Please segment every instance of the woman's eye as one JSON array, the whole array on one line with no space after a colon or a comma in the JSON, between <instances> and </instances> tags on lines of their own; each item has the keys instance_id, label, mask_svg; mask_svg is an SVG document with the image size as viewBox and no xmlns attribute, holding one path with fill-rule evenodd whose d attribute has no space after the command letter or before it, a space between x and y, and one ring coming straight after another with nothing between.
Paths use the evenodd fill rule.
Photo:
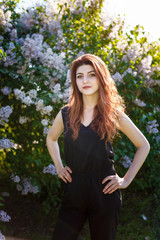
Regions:
<instances>
[{"instance_id":1,"label":"woman's eye","mask_svg":"<svg viewBox=\"0 0 160 240\"><path fill-rule=\"evenodd\" d=\"M78 75L77 78L81 78L81 75Z\"/></svg>"},{"instance_id":2,"label":"woman's eye","mask_svg":"<svg viewBox=\"0 0 160 240\"><path fill-rule=\"evenodd\" d=\"M91 77L94 77L96 75L94 74L90 74Z\"/></svg>"}]
</instances>

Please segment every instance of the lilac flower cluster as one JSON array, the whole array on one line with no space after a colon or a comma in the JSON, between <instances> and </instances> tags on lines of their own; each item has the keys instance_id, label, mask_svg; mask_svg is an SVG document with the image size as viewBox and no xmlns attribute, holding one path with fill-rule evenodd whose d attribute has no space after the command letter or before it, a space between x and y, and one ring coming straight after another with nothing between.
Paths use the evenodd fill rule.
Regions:
<instances>
[{"instance_id":1,"label":"lilac flower cluster","mask_svg":"<svg viewBox=\"0 0 160 240\"><path fill-rule=\"evenodd\" d=\"M0 240L5 240L5 237L2 233L0 229L0 231Z\"/></svg>"},{"instance_id":2,"label":"lilac flower cluster","mask_svg":"<svg viewBox=\"0 0 160 240\"><path fill-rule=\"evenodd\" d=\"M51 90L54 94L52 98L52 101L56 103L57 102L61 99L63 99L63 96L60 84L58 82L55 86L54 84L54 88L53 86Z\"/></svg>"},{"instance_id":3,"label":"lilac flower cluster","mask_svg":"<svg viewBox=\"0 0 160 240\"><path fill-rule=\"evenodd\" d=\"M142 58L141 64L141 68L140 69L143 73L144 76L148 76L149 74L149 77L152 73L151 62L152 64L152 57L153 56L149 55L148 56L143 59Z\"/></svg>"},{"instance_id":4,"label":"lilac flower cluster","mask_svg":"<svg viewBox=\"0 0 160 240\"><path fill-rule=\"evenodd\" d=\"M33 186L31 182L31 176L30 178L26 178L22 177L20 178L19 176L12 173L13 174L9 177L16 183L17 183L17 190L22 192L20 193L23 195L27 195L29 193L33 193L35 194L39 192L38 188L37 186Z\"/></svg>"},{"instance_id":5,"label":"lilac flower cluster","mask_svg":"<svg viewBox=\"0 0 160 240\"><path fill-rule=\"evenodd\" d=\"M144 102L137 98L133 101L137 106L141 107L145 107L146 105Z\"/></svg>"},{"instance_id":6,"label":"lilac flower cluster","mask_svg":"<svg viewBox=\"0 0 160 240\"><path fill-rule=\"evenodd\" d=\"M156 127L159 127L159 123L158 125L157 120L152 120L154 121L149 121L147 127L146 128L148 133L153 134L151 133L155 134L159 132L158 128Z\"/></svg>"},{"instance_id":7,"label":"lilac flower cluster","mask_svg":"<svg viewBox=\"0 0 160 240\"><path fill-rule=\"evenodd\" d=\"M12 91L12 89L6 86L2 88L1 91L3 94L4 95L9 95Z\"/></svg>"},{"instance_id":8,"label":"lilac flower cluster","mask_svg":"<svg viewBox=\"0 0 160 240\"><path fill-rule=\"evenodd\" d=\"M124 84L123 77L119 72L117 72L113 75L112 76L112 77L117 85L117 86L121 84L121 83Z\"/></svg>"},{"instance_id":9,"label":"lilac flower cluster","mask_svg":"<svg viewBox=\"0 0 160 240\"><path fill-rule=\"evenodd\" d=\"M16 99L23 101L21 102L25 104L28 106L31 106L29 105L34 104L34 102L31 98L30 96L26 96L26 93L23 91L18 89L14 89L14 92Z\"/></svg>"},{"instance_id":10,"label":"lilac flower cluster","mask_svg":"<svg viewBox=\"0 0 160 240\"><path fill-rule=\"evenodd\" d=\"M131 158L129 158L126 154L123 159L125 160L122 161L122 165L126 168L127 168L131 165L132 161Z\"/></svg>"},{"instance_id":11,"label":"lilac flower cluster","mask_svg":"<svg viewBox=\"0 0 160 240\"><path fill-rule=\"evenodd\" d=\"M37 111L41 111L39 112L43 115L47 114L46 115L50 116L51 114L51 112L53 109L51 105L45 106L44 107L44 103L42 99L40 99L35 102L36 108Z\"/></svg>"},{"instance_id":12,"label":"lilac flower cluster","mask_svg":"<svg viewBox=\"0 0 160 240\"><path fill-rule=\"evenodd\" d=\"M8 214L7 216L7 213L2 210L0 210L0 221L7 222L9 222L11 218Z\"/></svg>"},{"instance_id":13,"label":"lilac flower cluster","mask_svg":"<svg viewBox=\"0 0 160 240\"><path fill-rule=\"evenodd\" d=\"M130 60L134 62L136 61L138 57L141 57L143 52L140 44L135 42L134 42L126 49L128 49L124 55L123 56L122 60L126 62L128 62Z\"/></svg>"},{"instance_id":14,"label":"lilac flower cluster","mask_svg":"<svg viewBox=\"0 0 160 240\"><path fill-rule=\"evenodd\" d=\"M3 138L4 139L0 139L0 149L5 149L14 148L14 144L12 140L11 139Z\"/></svg>"},{"instance_id":15,"label":"lilac flower cluster","mask_svg":"<svg viewBox=\"0 0 160 240\"><path fill-rule=\"evenodd\" d=\"M43 173L49 173L53 175L57 175L56 169L54 165L53 164L49 164L48 166L43 168Z\"/></svg>"},{"instance_id":16,"label":"lilac flower cluster","mask_svg":"<svg viewBox=\"0 0 160 240\"><path fill-rule=\"evenodd\" d=\"M1 107L0 110L0 124L2 125L6 124L4 123L10 121L8 119L13 111L13 108L8 105L4 107Z\"/></svg>"},{"instance_id":17,"label":"lilac flower cluster","mask_svg":"<svg viewBox=\"0 0 160 240\"><path fill-rule=\"evenodd\" d=\"M21 116L19 118L19 123L22 124L26 123L26 122L31 120L29 117Z\"/></svg>"},{"instance_id":18,"label":"lilac flower cluster","mask_svg":"<svg viewBox=\"0 0 160 240\"><path fill-rule=\"evenodd\" d=\"M11 17L11 12L10 10L4 11L3 12L4 7L5 6L1 5L0 12L0 26L4 26L3 27L5 31L6 32L10 32L11 30L12 24L10 23Z\"/></svg>"},{"instance_id":19,"label":"lilac flower cluster","mask_svg":"<svg viewBox=\"0 0 160 240\"><path fill-rule=\"evenodd\" d=\"M43 134L45 136L48 134L49 130L49 128L48 127L44 127Z\"/></svg>"},{"instance_id":20,"label":"lilac flower cluster","mask_svg":"<svg viewBox=\"0 0 160 240\"><path fill-rule=\"evenodd\" d=\"M14 92L16 99L23 101L21 102L25 104L28 106L31 106L29 105L34 104L36 107L36 111L41 111L39 112L43 115L47 114L46 115L50 116L53 109L51 105L45 106L44 107L44 103L42 99L35 98L37 97L37 91L34 89L32 89L26 93L29 95L27 97L26 94L23 90L15 89L14 88ZM25 123L31 120L27 117L23 117L21 116L19 120L19 121L21 124Z\"/></svg>"},{"instance_id":21,"label":"lilac flower cluster","mask_svg":"<svg viewBox=\"0 0 160 240\"><path fill-rule=\"evenodd\" d=\"M48 119L42 119L41 122L43 126L47 126L48 124Z\"/></svg>"},{"instance_id":22,"label":"lilac flower cluster","mask_svg":"<svg viewBox=\"0 0 160 240\"><path fill-rule=\"evenodd\" d=\"M13 172L10 177L12 181L13 180L15 183L19 183L20 181L20 177L18 175L14 175Z\"/></svg>"},{"instance_id":23,"label":"lilac flower cluster","mask_svg":"<svg viewBox=\"0 0 160 240\"><path fill-rule=\"evenodd\" d=\"M25 30L30 29L34 26L34 25L39 23L35 18L34 20L35 11L31 9L28 9L28 11L24 11L20 16L19 23L20 24L22 29L27 29Z\"/></svg>"},{"instance_id":24,"label":"lilac flower cluster","mask_svg":"<svg viewBox=\"0 0 160 240\"><path fill-rule=\"evenodd\" d=\"M28 193L32 193L37 194L39 191L37 186L33 186L31 182L31 178L22 178L23 189L21 193L23 195L27 195ZM18 186L17 185L17 190L18 190ZM18 185L20 184L16 184Z\"/></svg>"},{"instance_id":25,"label":"lilac flower cluster","mask_svg":"<svg viewBox=\"0 0 160 240\"><path fill-rule=\"evenodd\" d=\"M21 58L22 57L18 57L17 59L16 48L13 42L10 42L9 45L9 47L6 51L7 56L4 60L3 58L4 66L6 67L11 66L17 63L18 63L18 62Z\"/></svg>"},{"instance_id":26,"label":"lilac flower cluster","mask_svg":"<svg viewBox=\"0 0 160 240\"><path fill-rule=\"evenodd\" d=\"M132 70L131 68L126 68L128 69L124 71L122 75L122 77L127 76L125 75L130 74L134 77L138 76L137 75L137 72Z\"/></svg>"}]
</instances>

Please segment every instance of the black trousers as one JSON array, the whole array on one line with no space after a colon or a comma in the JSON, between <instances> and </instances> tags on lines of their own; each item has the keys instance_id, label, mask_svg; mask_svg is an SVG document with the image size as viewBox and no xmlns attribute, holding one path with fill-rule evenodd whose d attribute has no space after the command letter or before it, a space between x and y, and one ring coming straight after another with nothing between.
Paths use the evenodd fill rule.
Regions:
<instances>
[{"instance_id":1,"label":"black trousers","mask_svg":"<svg viewBox=\"0 0 160 240\"><path fill-rule=\"evenodd\" d=\"M88 219L90 228L91 240L115 240L117 226L118 224L120 210L122 202L121 193L119 189L111 194L105 194L102 192L104 185L102 187L102 179L88 178L84 179L75 177L77 178L73 179L72 177L72 183L67 183L65 188L64 195L56 224L54 233L53 240L77 240L78 235L87 219Z\"/></svg>"}]
</instances>

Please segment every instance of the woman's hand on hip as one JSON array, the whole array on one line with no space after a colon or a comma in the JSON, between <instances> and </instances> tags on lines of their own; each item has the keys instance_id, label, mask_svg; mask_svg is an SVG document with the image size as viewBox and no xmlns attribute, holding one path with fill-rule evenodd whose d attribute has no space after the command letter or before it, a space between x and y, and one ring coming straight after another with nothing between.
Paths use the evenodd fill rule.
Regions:
<instances>
[{"instance_id":1,"label":"woman's hand on hip","mask_svg":"<svg viewBox=\"0 0 160 240\"><path fill-rule=\"evenodd\" d=\"M72 171L68 166L64 166L66 167L63 167L59 170L57 171L58 177L62 179L66 184L68 180L68 182L72 182L72 180L71 175Z\"/></svg>"},{"instance_id":2,"label":"woman's hand on hip","mask_svg":"<svg viewBox=\"0 0 160 240\"><path fill-rule=\"evenodd\" d=\"M110 193L109 194L113 193L116 190L120 188L121 189L122 189L126 188L129 184L126 182L124 178L120 178L116 173L116 175L112 175L108 176L107 177L103 179L102 184L107 183L105 182L109 181L103 189L104 194Z\"/></svg>"}]
</instances>

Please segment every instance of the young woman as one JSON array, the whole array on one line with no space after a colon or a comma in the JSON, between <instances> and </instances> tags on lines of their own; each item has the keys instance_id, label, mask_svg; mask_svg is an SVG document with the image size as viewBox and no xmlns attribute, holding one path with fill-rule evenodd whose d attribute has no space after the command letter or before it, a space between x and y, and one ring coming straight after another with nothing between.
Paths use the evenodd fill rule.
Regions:
<instances>
[{"instance_id":1,"label":"young woman","mask_svg":"<svg viewBox=\"0 0 160 240\"><path fill-rule=\"evenodd\" d=\"M121 196L120 189L126 188L132 181L149 153L150 145L145 137L124 112L125 109L122 97L118 93L115 83L111 77L107 67L103 61L97 56L89 54L85 54L73 61L71 68L72 94L71 98L68 104L61 108L55 119L53 124L49 131L46 141L49 152L54 162L59 178L65 182L64 194L54 234L53 240L75 240L86 220L88 218L90 230L92 240L114 240L119 217L119 213L121 205ZM111 143L113 138L116 134L116 130L120 130L130 139L137 149L132 163L124 177L119 177L116 172L114 166L114 155ZM59 148L57 140L64 129L64 153L66 165L64 167L61 160Z\"/></svg>"}]
</instances>

